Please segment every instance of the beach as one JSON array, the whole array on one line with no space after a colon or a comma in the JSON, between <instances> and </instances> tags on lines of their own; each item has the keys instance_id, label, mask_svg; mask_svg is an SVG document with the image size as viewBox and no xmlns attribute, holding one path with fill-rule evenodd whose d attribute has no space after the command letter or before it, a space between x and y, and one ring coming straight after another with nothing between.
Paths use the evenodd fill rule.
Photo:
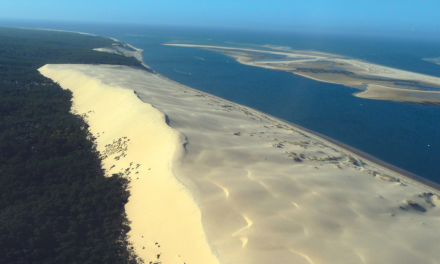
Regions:
<instances>
[{"instance_id":1,"label":"beach","mask_svg":"<svg viewBox=\"0 0 440 264\"><path fill-rule=\"evenodd\" d=\"M39 69L41 73L73 92L73 111L85 117L96 140L98 150L103 158L103 166L108 175L119 172L130 178L130 198L126 207L127 217L131 222L130 241L136 254L146 262L181 263L438 263L440 236L440 198L437 190L364 159L353 153L304 130L255 110L184 86L152 72L123 66L99 65L47 65Z\"/></svg>"}]
</instances>

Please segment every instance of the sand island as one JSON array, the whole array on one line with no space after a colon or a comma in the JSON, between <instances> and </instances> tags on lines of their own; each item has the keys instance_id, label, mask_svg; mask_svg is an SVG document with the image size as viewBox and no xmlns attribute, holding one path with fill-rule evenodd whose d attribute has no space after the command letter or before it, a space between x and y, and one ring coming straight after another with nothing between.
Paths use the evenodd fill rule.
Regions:
<instances>
[{"instance_id":1,"label":"sand island","mask_svg":"<svg viewBox=\"0 0 440 264\"><path fill-rule=\"evenodd\" d=\"M362 98L408 102L420 103L430 105L440 105L440 78L383 66L344 56L314 51L288 50L283 47L271 46L264 46L253 48L244 48L202 45L184 44L163 44L170 46L200 48L221 53L233 57L240 63L251 66L283 71L319 81L330 83L340 84L351 87L363 90L355 95Z\"/></svg>"},{"instance_id":2,"label":"sand island","mask_svg":"<svg viewBox=\"0 0 440 264\"><path fill-rule=\"evenodd\" d=\"M101 65L62 64L43 66L39 71L73 93L73 110L85 117L96 140L107 173L121 172L129 179L131 196L126 206L127 216L131 223L130 240L137 255L147 263L240 263L244 264L275 263L320 264L325 263L436 263L440 258L440 199L438 190L362 158L354 153L290 124L255 110L176 83L152 71L125 66ZM243 63L280 69L282 62L256 62L244 51L228 51ZM339 73L329 73L328 81L357 85L361 82ZM335 57L331 59L345 65L345 70L366 69L362 62L351 62L349 69L347 59ZM377 67L377 72L390 78L403 73L399 70L391 73ZM420 80L435 86L437 78L427 76ZM311 78L322 73L298 72ZM379 91L392 88L377 83ZM312 54L300 54L308 58Z\"/></svg>"},{"instance_id":3,"label":"sand island","mask_svg":"<svg viewBox=\"0 0 440 264\"><path fill-rule=\"evenodd\" d=\"M435 63L439 65L440 65L440 57L436 57L438 58L424 58L423 60L430 62Z\"/></svg>"}]
</instances>

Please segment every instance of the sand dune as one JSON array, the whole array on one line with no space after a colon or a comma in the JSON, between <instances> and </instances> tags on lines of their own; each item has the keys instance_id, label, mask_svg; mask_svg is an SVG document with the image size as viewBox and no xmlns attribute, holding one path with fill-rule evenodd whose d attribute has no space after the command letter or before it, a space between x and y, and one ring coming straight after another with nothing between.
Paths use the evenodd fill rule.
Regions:
<instances>
[{"instance_id":1,"label":"sand dune","mask_svg":"<svg viewBox=\"0 0 440 264\"><path fill-rule=\"evenodd\" d=\"M97 138L97 147L103 157L104 167L109 174L121 172L132 180L130 187L131 196L125 210L131 223L130 241L137 255L147 263L160 261L164 263L218 263L206 241L200 220L200 211L187 189L175 177L172 170L172 161L182 155L184 139L181 134L167 125L165 121L165 115L149 104L141 102L133 91L121 88L118 84L106 82L106 66L68 65L46 65L39 70L42 74L53 79L63 87L73 92L74 111L84 115L88 121L91 131ZM128 78L133 73L122 67L123 73L121 80ZM119 67L112 67L115 71Z\"/></svg>"},{"instance_id":2,"label":"sand dune","mask_svg":"<svg viewBox=\"0 0 440 264\"><path fill-rule=\"evenodd\" d=\"M440 199L435 190L358 157L350 152L283 122L251 109L175 83L157 74L122 66L48 65L39 70L45 75L60 83L62 87L74 91L75 110L87 114L92 131L98 138L98 150L110 156L103 161L108 172L130 170L132 196L127 206L128 217L132 222L131 240L137 253L148 262L162 252L159 261L166 263L355 263L439 263L440 255ZM122 149L127 146L125 151L112 154L112 149ZM111 143L122 138L122 143Z\"/></svg>"}]
</instances>

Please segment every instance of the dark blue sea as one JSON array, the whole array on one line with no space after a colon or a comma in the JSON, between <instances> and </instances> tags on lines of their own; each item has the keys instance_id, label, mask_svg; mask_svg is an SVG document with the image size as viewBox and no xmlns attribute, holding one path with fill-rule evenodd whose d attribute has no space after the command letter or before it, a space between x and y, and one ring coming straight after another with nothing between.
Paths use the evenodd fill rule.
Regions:
<instances>
[{"instance_id":1,"label":"dark blue sea","mask_svg":"<svg viewBox=\"0 0 440 264\"><path fill-rule=\"evenodd\" d=\"M223 29L155 26L67 24L48 22L0 21L0 26L13 26L50 28L85 32L115 38L145 50L143 54L144 61L157 72L173 80L196 89L251 107L325 135L376 157L386 162L440 184L440 108L424 105L364 99L353 96L359 90L339 85L324 83L283 72L242 65L227 56L213 52L191 48L163 46L164 43L190 43L214 45L263 45L267 44L285 46L300 50L311 50L343 55L391 67L440 77L440 66L421 59L440 57L440 40L431 38L415 38L350 35L332 35L308 33L254 31Z\"/></svg>"}]
</instances>

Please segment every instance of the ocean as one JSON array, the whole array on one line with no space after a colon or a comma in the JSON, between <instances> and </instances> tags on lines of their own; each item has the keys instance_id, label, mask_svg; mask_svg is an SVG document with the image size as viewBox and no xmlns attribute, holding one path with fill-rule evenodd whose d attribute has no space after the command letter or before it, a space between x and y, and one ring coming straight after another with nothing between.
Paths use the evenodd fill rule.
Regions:
<instances>
[{"instance_id":1,"label":"ocean","mask_svg":"<svg viewBox=\"0 0 440 264\"><path fill-rule=\"evenodd\" d=\"M311 50L343 55L386 66L440 77L440 65L421 60L440 56L440 40L377 36L339 35L307 33L255 31L163 26L105 25L75 24L46 22L0 21L0 26L16 26L38 28L49 28L85 32L118 39L144 50L144 61L157 72L175 81L191 87L270 114L335 139L378 158L386 162L440 184L440 108L416 104L364 99L352 96L360 90L339 85L320 82L283 72L248 66L240 64L230 57L214 52L191 48L163 46L164 43L187 43L228 46L271 45L283 46L300 50Z\"/></svg>"}]
</instances>

